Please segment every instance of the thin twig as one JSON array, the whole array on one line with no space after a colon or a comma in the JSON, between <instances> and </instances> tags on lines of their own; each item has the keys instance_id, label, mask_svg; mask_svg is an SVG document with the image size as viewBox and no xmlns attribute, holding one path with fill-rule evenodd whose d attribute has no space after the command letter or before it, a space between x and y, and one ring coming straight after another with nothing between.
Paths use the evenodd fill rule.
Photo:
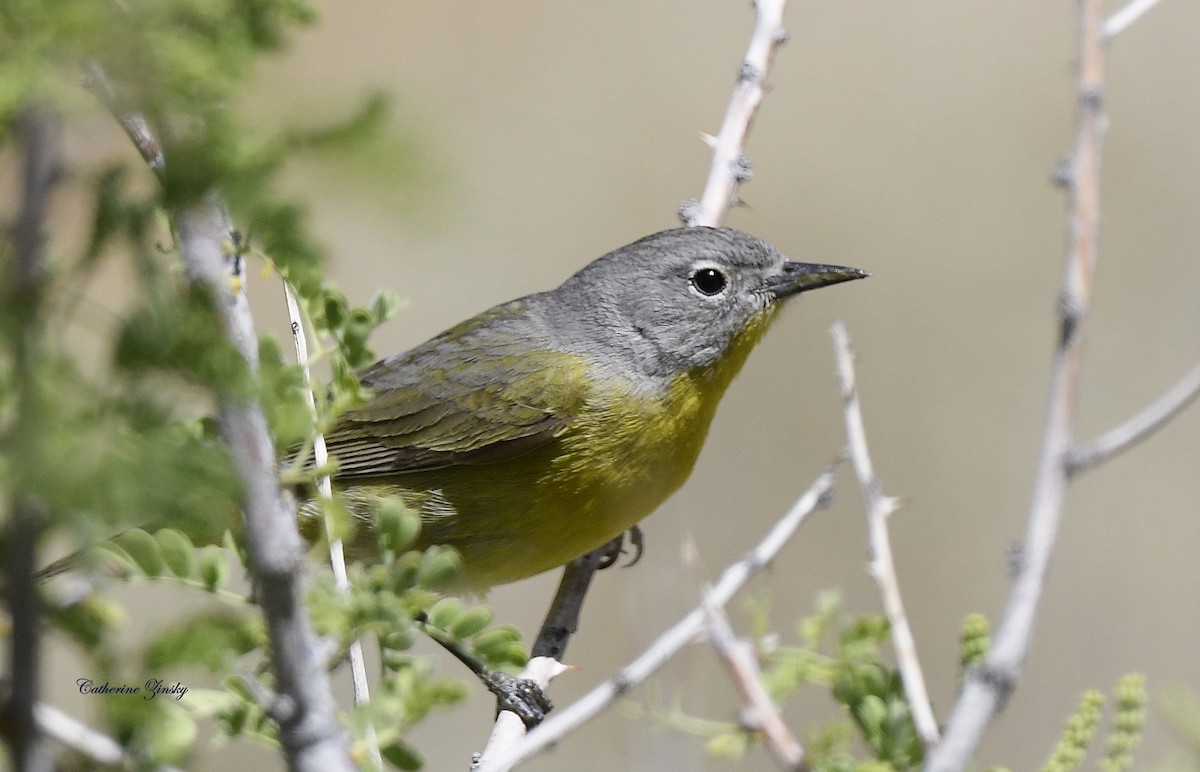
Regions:
<instances>
[{"instance_id":1,"label":"thin twig","mask_svg":"<svg viewBox=\"0 0 1200 772\"><path fill-rule=\"evenodd\" d=\"M709 641L721 659L745 703L744 722L748 728L760 733L766 746L781 768L793 772L805 772L809 769L802 746L783 720L778 707L762 683L756 653L753 645L735 635L723 610L711 603L706 595L702 607L705 613L706 629Z\"/></svg>"},{"instance_id":2,"label":"thin twig","mask_svg":"<svg viewBox=\"0 0 1200 772\"><path fill-rule=\"evenodd\" d=\"M749 161L745 155L746 141L757 112L765 94L765 85L775 51L788 37L781 20L787 0L754 0L756 23L746 55L738 71L738 78L721 129L715 138L708 138L713 150L713 156L702 199L684 204L679 213L688 226L721 226L730 208L739 203L738 188L741 182L749 180L752 176Z\"/></svg>"},{"instance_id":3,"label":"thin twig","mask_svg":"<svg viewBox=\"0 0 1200 772\"><path fill-rule=\"evenodd\" d=\"M309 354L301 309L289 282L282 281L297 361L301 368L306 402L313 419L317 417L316 405L309 362ZM349 645L348 655L352 677L354 702L356 706L370 705L370 692L365 667L362 644L358 638ZM349 593L350 587L345 560L342 539L333 537L335 529L330 516L325 516L325 530L329 538L330 560L337 590L344 595ZM378 770L383 768L383 760L379 747L376 730L373 722L368 720L364 734L367 751ZM328 461L328 451L323 433L317 432L313 445L314 463L317 468L326 468ZM329 476L324 474L317 478L317 494L326 502L332 500L332 488Z\"/></svg>"},{"instance_id":4,"label":"thin twig","mask_svg":"<svg viewBox=\"0 0 1200 772\"><path fill-rule=\"evenodd\" d=\"M165 168L165 162L161 147L141 112L126 108L120 100L102 68L94 62L86 65L82 79L82 85L101 101L101 102L117 120L145 162L155 174L161 176Z\"/></svg>"},{"instance_id":5,"label":"thin twig","mask_svg":"<svg viewBox=\"0 0 1200 772\"><path fill-rule=\"evenodd\" d=\"M1077 444L1069 453L1067 464L1068 473L1072 476L1091 469L1146 439L1166 424L1200 395L1200 365L1197 365L1157 399L1124 423L1086 443Z\"/></svg>"},{"instance_id":6,"label":"thin twig","mask_svg":"<svg viewBox=\"0 0 1200 772\"><path fill-rule=\"evenodd\" d=\"M1101 29L1103 42L1107 43L1138 20L1147 12L1158 4L1161 0L1132 0L1127 5L1110 16L1104 23Z\"/></svg>"},{"instance_id":7,"label":"thin twig","mask_svg":"<svg viewBox=\"0 0 1200 772\"><path fill-rule=\"evenodd\" d=\"M927 772L958 772L966 767L990 722L1001 709L1017 683L1029 649L1035 620L1062 514L1068 482L1067 463L1076 411L1086 315L1090 303L1099 232L1099 193L1101 145L1106 123L1102 105L1104 78L1103 10L1101 0L1078 0L1078 102L1076 139L1069 176L1069 243L1065 276L1058 306L1060 329L1051 374L1047 417L1025 539L1003 617L983 663L969 671L941 741L927 758Z\"/></svg>"},{"instance_id":8,"label":"thin twig","mask_svg":"<svg viewBox=\"0 0 1200 772\"><path fill-rule=\"evenodd\" d=\"M614 676L568 707L557 713L512 745L497 749L479 761L478 772L506 772L577 729L655 672L681 649L704 631L705 609L698 607L660 636L648 649ZM719 607L723 606L756 574L772 561L791 536L812 511L826 503L832 491L834 470L829 469L822 473L786 514L748 555L725 570L709 595L710 602Z\"/></svg>"},{"instance_id":9,"label":"thin twig","mask_svg":"<svg viewBox=\"0 0 1200 772\"><path fill-rule=\"evenodd\" d=\"M14 491L4 541L4 595L11 615L10 690L0 712L0 731L9 747L9 757L14 768L23 772L39 772L51 769L51 761L35 722L34 711L40 687L42 600L36 576L37 551L49 514L37 491L20 489L37 477L23 470L36 468L44 452L41 441L46 417L46 396L41 385L44 353L43 302L47 274L44 250L46 212L53 189L60 176L61 153L58 118L45 107L35 105L25 109L13 122L23 159L20 210L12 228L12 275L8 277L6 313L12 314L10 329L14 330L13 367L16 397L15 423L10 434L16 456L18 489Z\"/></svg>"},{"instance_id":10,"label":"thin twig","mask_svg":"<svg viewBox=\"0 0 1200 772\"><path fill-rule=\"evenodd\" d=\"M861 409L857 392L853 350L844 324L839 319L832 328L837 360L839 381L842 392L850 455L865 503L870 557L869 572L877 585L889 624L902 682L918 734L927 748L939 740L938 725L931 706L913 634L906 616L892 554L888 529L888 518L900 505L900 499L884 495L869 455Z\"/></svg>"}]
</instances>

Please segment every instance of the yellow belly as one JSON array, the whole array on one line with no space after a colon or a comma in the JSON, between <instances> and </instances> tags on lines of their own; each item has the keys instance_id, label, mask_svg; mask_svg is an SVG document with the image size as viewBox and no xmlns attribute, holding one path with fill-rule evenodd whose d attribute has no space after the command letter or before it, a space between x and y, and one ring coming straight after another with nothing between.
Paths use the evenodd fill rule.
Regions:
<instances>
[{"instance_id":1,"label":"yellow belly","mask_svg":"<svg viewBox=\"0 0 1200 772\"><path fill-rule=\"evenodd\" d=\"M665 391L641 393L621 375L594 380L594 389L585 406L556 439L528 453L500 462L416 472L354 486L359 494L375 489L399 494L421 514L423 522L419 545L448 544L459 550L465 563L464 587L475 590L521 579L559 566L606 543L643 519L684 483L695 464L721 396L770 320L765 317L760 325L753 325L719 368L676 376Z\"/></svg>"},{"instance_id":2,"label":"yellow belly","mask_svg":"<svg viewBox=\"0 0 1200 772\"><path fill-rule=\"evenodd\" d=\"M707 399L693 379L684 376L671 387L667 401L641 398L621 387L587 407L558 438L543 447L504 462L415 473L391 482L404 484L401 495L422 512L421 547L433 543L454 545L462 555L466 568L465 585L475 590L524 578L561 565L605 543L646 517L686 480L702 447L717 399Z\"/></svg>"}]
</instances>

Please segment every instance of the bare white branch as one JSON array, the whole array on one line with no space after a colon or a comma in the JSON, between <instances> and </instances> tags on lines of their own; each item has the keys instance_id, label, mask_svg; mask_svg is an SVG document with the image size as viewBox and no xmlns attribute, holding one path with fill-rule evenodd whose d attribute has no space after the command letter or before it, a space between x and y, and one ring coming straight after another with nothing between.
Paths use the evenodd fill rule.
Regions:
<instances>
[{"instance_id":1,"label":"bare white branch","mask_svg":"<svg viewBox=\"0 0 1200 772\"><path fill-rule=\"evenodd\" d=\"M1090 469L1104 462L1144 440L1166 424L1200 395L1200 363L1153 402L1126 422L1089 442L1080 444L1073 448L1068 457L1068 473L1073 476Z\"/></svg>"},{"instance_id":2,"label":"bare white branch","mask_svg":"<svg viewBox=\"0 0 1200 772\"><path fill-rule=\"evenodd\" d=\"M877 584L885 614L888 619L902 682L918 734L927 748L939 740L938 725L931 706L914 638L905 611L893 560L888 529L888 518L899 506L899 499L884 495L870 459L856 385L853 350L844 324L839 319L832 327L840 385L842 393L850 456L865 502L870 560L869 573Z\"/></svg>"},{"instance_id":3,"label":"bare white branch","mask_svg":"<svg viewBox=\"0 0 1200 772\"><path fill-rule=\"evenodd\" d=\"M37 703L34 708L34 715L38 728L45 736L85 757L90 761L105 767L132 768L137 766L135 760L129 756L117 741L56 708L45 703ZM175 767L156 767L161 772L177 772Z\"/></svg>"},{"instance_id":4,"label":"bare white branch","mask_svg":"<svg viewBox=\"0 0 1200 772\"><path fill-rule=\"evenodd\" d=\"M753 644L735 636L723 609L710 602L707 593L701 607L705 613L706 630L709 641L727 669L746 706L745 716L747 727L761 734L765 744L781 769L798 772L807 769L803 747L783 720L778 707L762 684L757 656Z\"/></svg>"},{"instance_id":5,"label":"bare white branch","mask_svg":"<svg viewBox=\"0 0 1200 772\"><path fill-rule=\"evenodd\" d=\"M302 369L305 399L312 416L317 417L315 397L313 391L308 349L303 315L290 283L282 281L297 361ZM348 654L351 669L354 701L357 706L370 705L370 694L361 641L357 639L350 643ZM346 595L350 589L344 554L342 539L332 537L335 529L326 515L325 531L329 538L329 551L332 570L337 590ZM378 769L383 769L383 759L379 748L374 724L368 721L364 738L368 753ZM314 463L317 468L325 468L328 463L328 451L323 433L317 432L313 445ZM324 473L317 480L317 494L327 501L332 499L331 479Z\"/></svg>"},{"instance_id":6,"label":"bare white branch","mask_svg":"<svg viewBox=\"0 0 1200 772\"><path fill-rule=\"evenodd\" d=\"M1106 43L1130 26L1160 2L1160 0L1132 0L1128 4L1112 15L1104 23L1101 30L1102 40Z\"/></svg>"},{"instance_id":7,"label":"bare white branch","mask_svg":"<svg viewBox=\"0 0 1200 772\"><path fill-rule=\"evenodd\" d=\"M755 0L756 24L746 55L739 69L737 81L720 132L709 144L713 149L713 156L706 185L700 201L686 205L680 212L688 226L721 226L730 208L738 202L738 185L751 177L749 162L745 155L745 145L754 119L765 93L765 85L775 51L788 38L781 22L786 0Z\"/></svg>"},{"instance_id":8,"label":"bare white branch","mask_svg":"<svg viewBox=\"0 0 1200 772\"><path fill-rule=\"evenodd\" d=\"M1076 139L1069 174L1069 246L1059 305L1060 326L1050 382L1049 401L1041 454L1036 474L1026 536L1002 620L983 663L969 671L940 743L932 749L925 766L926 772L958 772L967 767L985 731L1017 683L1027 654L1050 560L1057 537L1068 483L1067 463L1076 411L1085 323L1091 298L1098 243L1101 144L1106 123L1102 102L1104 79L1104 46L1101 31L1103 16L1102 0L1078 0L1078 63Z\"/></svg>"},{"instance_id":9,"label":"bare white branch","mask_svg":"<svg viewBox=\"0 0 1200 772\"><path fill-rule=\"evenodd\" d=\"M704 631L705 609L698 607L660 636L648 649L614 676L565 709L555 714L514 744L494 750L494 754L480 758L477 772L506 772L577 729L655 672L681 649ZM724 606L750 579L770 562L810 513L825 502L833 488L833 469L823 472L787 513L746 557L727 568L709 594L709 602L718 607Z\"/></svg>"}]
</instances>

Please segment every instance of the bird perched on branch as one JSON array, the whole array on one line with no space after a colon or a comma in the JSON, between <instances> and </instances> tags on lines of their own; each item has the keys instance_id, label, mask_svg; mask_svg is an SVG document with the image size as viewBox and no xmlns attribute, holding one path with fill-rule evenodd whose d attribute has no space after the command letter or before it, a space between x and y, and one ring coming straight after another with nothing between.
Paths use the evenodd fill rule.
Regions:
<instances>
[{"instance_id":1,"label":"bird perched on branch","mask_svg":"<svg viewBox=\"0 0 1200 772\"><path fill-rule=\"evenodd\" d=\"M521 579L559 566L612 540L651 513L687 479L699 454L720 399L787 299L809 290L867 276L861 269L789 261L768 243L729 228L690 227L656 233L598 258L553 290L530 295L483 311L407 352L380 361L360 375L372 395L367 405L345 415L325 439L338 464L334 479L356 516L365 517L371 501L396 494L422 518L418 545L447 544L463 556L463 586L476 590ZM365 557L375 544L366 528L347 548L349 556ZM310 536L318 531L316 506L303 506Z\"/></svg>"}]
</instances>

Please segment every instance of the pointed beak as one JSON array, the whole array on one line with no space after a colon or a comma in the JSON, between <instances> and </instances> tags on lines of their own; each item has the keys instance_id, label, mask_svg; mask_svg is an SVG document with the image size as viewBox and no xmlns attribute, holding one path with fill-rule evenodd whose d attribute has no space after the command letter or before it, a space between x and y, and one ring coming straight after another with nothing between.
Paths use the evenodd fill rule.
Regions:
<instances>
[{"instance_id":1,"label":"pointed beak","mask_svg":"<svg viewBox=\"0 0 1200 772\"><path fill-rule=\"evenodd\" d=\"M772 298L777 300L806 291L839 283L864 278L871 275L859 269L834 265L800 263L796 262L785 262L780 273L768 279L764 289Z\"/></svg>"}]
</instances>

